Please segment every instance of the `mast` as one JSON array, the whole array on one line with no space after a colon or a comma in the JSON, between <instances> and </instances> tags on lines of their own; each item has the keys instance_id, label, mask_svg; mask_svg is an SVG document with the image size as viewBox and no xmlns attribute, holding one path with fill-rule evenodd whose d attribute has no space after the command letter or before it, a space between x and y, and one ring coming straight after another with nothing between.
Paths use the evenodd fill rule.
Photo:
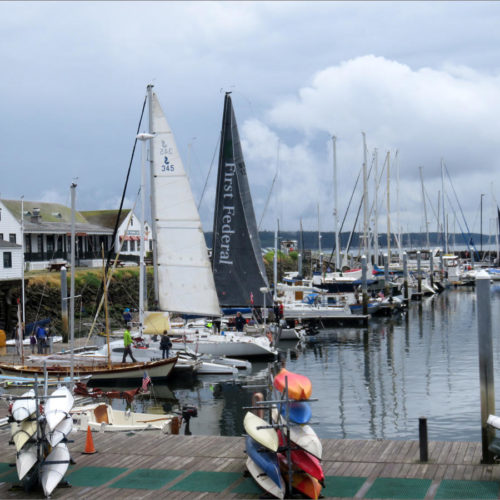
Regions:
<instances>
[{"instance_id":1,"label":"mast","mask_svg":"<svg viewBox=\"0 0 500 500\"><path fill-rule=\"evenodd\" d=\"M419 165L419 170L421 183L422 197L424 212L424 217L426 236L427 249L431 250L430 249L429 231L427 213L425 194L424 184L423 177L423 167Z\"/></svg>"},{"instance_id":2,"label":"mast","mask_svg":"<svg viewBox=\"0 0 500 500\"><path fill-rule=\"evenodd\" d=\"M379 265L379 246L378 223L378 190L379 186L378 173L378 150L376 147L374 150L374 165L375 169L374 182L374 241L374 261L377 266Z\"/></svg>"},{"instance_id":3,"label":"mast","mask_svg":"<svg viewBox=\"0 0 500 500\"><path fill-rule=\"evenodd\" d=\"M144 228L146 216L145 201L146 171L146 141L148 141L155 136L151 134L142 133L137 135L137 139L142 142L142 152L141 181L141 209L140 232L140 244L139 287L139 328L141 337L144 329L144 313L145 291L145 279L146 277L144 256L145 252L144 239Z\"/></svg>"},{"instance_id":4,"label":"mast","mask_svg":"<svg viewBox=\"0 0 500 500\"><path fill-rule=\"evenodd\" d=\"M399 150L396 150L395 156L396 172L396 188L397 186L396 194L397 216L396 220L397 228L396 232L397 236L397 242L399 254L399 260L400 264L402 261L402 252L403 254L402 245L401 235L400 216L400 207L399 190L400 186L399 182L400 180L399 176L400 172L399 157Z\"/></svg>"},{"instance_id":5,"label":"mast","mask_svg":"<svg viewBox=\"0 0 500 500\"><path fill-rule=\"evenodd\" d=\"M319 258L319 265L320 273L323 274L323 260L321 240L322 236L321 237L320 222L320 210L319 203L317 204L318 224L318 238Z\"/></svg>"},{"instance_id":6,"label":"mast","mask_svg":"<svg viewBox=\"0 0 500 500\"><path fill-rule=\"evenodd\" d=\"M390 152L388 151L386 156L387 166L387 248L388 262L390 265L391 259L391 236L390 213L390 157Z\"/></svg>"},{"instance_id":7,"label":"mast","mask_svg":"<svg viewBox=\"0 0 500 500\"><path fill-rule=\"evenodd\" d=\"M21 198L21 227L22 261L22 278L21 289L22 311L22 317L23 335L24 339L25 319L25 246L24 223L24 194Z\"/></svg>"},{"instance_id":8,"label":"mast","mask_svg":"<svg viewBox=\"0 0 500 500\"><path fill-rule=\"evenodd\" d=\"M302 222L302 218L300 218L300 229L298 245L298 274L301 278L302 277L303 257L303 253Z\"/></svg>"},{"instance_id":9,"label":"mast","mask_svg":"<svg viewBox=\"0 0 500 500\"><path fill-rule=\"evenodd\" d=\"M274 286L273 287L274 289L273 298L276 303L277 297L277 277L278 273L277 273L278 251L278 230L276 227L275 231L274 240L274 246L273 269L273 282ZM279 218L277 221L277 228L279 225Z\"/></svg>"},{"instance_id":10,"label":"mast","mask_svg":"<svg viewBox=\"0 0 500 500\"><path fill-rule=\"evenodd\" d=\"M335 270L339 272L341 268L340 261L341 251L340 247L339 228L338 205L338 196L337 173L337 167L336 144L336 136L332 136L333 150L333 170L334 192L334 216L335 238Z\"/></svg>"},{"instance_id":11,"label":"mast","mask_svg":"<svg viewBox=\"0 0 500 500\"><path fill-rule=\"evenodd\" d=\"M369 248L368 232L369 228L368 209L368 200L367 177L367 155L366 140L366 136L364 132L362 132L363 142L363 244L365 253L367 257L367 261L371 263L371 258Z\"/></svg>"},{"instance_id":12,"label":"mast","mask_svg":"<svg viewBox=\"0 0 500 500\"><path fill-rule=\"evenodd\" d=\"M71 258L70 281L70 316L69 320L70 332L70 345L71 359L70 370L71 390L73 389L74 375L74 326L75 304L75 223L76 187L77 187L76 183L72 183L70 187L71 191Z\"/></svg>"},{"instance_id":13,"label":"mast","mask_svg":"<svg viewBox=\"0 0 500 500\"><path fill-rule=\"evenodd\" d=\"M442 192L441 196L442 202L442 217L443 223L444 243L444 247L443 245L444 253L447 254L448 252L448 240L446 220L445 209L445 201L444 178L444 161L445 160L441 159L441 170Z\"/></svg>"},{"instance_id":14,"label":"mast","mask_svg":"<svg viewBox=\"0 0 500 500\"><path fill-rule=\"evenodd\" d=\"M153 267L154 285L153 283L154 293L155 305L159 305L159 289L158 266L157 234L157 220L155 196L155 190L153 189L154 179L154 167L153 163L154 155L154 141L149 141L150 180L150 204L151 208L152 232ZM149 121L149 133L153 135L156 131L154 129L153 111L152 100L152 92L154 85L147 85Z\"/></svg>"}]
</instances>

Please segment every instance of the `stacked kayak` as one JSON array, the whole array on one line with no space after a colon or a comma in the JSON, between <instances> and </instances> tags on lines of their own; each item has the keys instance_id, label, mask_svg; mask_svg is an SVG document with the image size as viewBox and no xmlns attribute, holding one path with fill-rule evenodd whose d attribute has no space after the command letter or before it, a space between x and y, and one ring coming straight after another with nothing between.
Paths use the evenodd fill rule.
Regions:
<instances>
[{"instance_id":1,"label":"stacked kayak","mask_svg":"<svg viewBox=\"0 0 500 500\"><path fill-rule=\"evenodd\" d=\"M71 392L65 387L60 387L48 398L44 407L40 406L37 420L37 403L35 391L31 389L15 400L11 408L12 420L11 425L12 441L16 448L16 466L19 480L31 485L38 484L42 486L45 496L49 497L65 475L71 459L65 440L72 429L72 419L69 414L74 402Z\"/></svg>"},{"instance_id":2,"label":"stacked kayak","mask_svg":"<svg viewBox=\"0 0 500 500\"><path fill-rule=\"evenodd\" d=\"M314 430L308 424L312 416L311 404L306 401L312 396L312 382L305 376L291 372L283 368L274 378L273 386L279 393L279 402L274 401L274 406L271 411L271 424L250 412L245 415L244 426L246 434L247 469L259 486L278 499L292 495L292 491L287 491L287 485L309 498L319 498L324 481L324 473L321 465L322 445Z\"/></svg>"}]
</instances>

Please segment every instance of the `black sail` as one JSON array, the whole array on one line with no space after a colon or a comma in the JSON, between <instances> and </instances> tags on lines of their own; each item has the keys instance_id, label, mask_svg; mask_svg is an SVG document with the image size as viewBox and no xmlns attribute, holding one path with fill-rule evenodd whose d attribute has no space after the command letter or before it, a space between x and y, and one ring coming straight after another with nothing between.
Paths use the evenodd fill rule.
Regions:
<instances>
[{"instance_id":1,"label":"black sail","mask_svg":"<svg viewBox=\"0 0 500 500\"><path fill-rule=\"evenodd\" d=\"M268 285L247 175L230 94L226 92L224 105L214 219L212 253L214 278L220 305L224 307L241 307L253 305L261 307L264 301L263 294L259 289ZM266 294L266 305L271 306L271 295Z\"/></svg>"}]
</instances>

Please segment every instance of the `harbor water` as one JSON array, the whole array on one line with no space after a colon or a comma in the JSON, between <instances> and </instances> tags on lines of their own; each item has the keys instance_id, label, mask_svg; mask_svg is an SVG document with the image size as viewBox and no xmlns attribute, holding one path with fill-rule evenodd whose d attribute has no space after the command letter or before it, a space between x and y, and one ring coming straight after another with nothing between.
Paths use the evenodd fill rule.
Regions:
<instances>
[{"instance_id":1,"label":"harbor water","mask_svg":"<svg viewBox=\"0 0 500 500\"><path fill-rule=\"evenodd\" d=\"M346 328L324 329L304 343L281 342L279 346L288 370L309 376L313 384L312 421L316 433L322 438L383 439L418 439L418 418L427 417L429 440L476 441L481 440L479 372L476 298L474 289L450 289L439 295L411 303L407 313L388 318L373 318L367 328ZM250 374L234 377L224 376L201 376L194 380L173 380L166 385L153 387L154 398L134 401L137 411L156 411L175 410L186 404L197 407L199 416L190 420L190 433L207 435L240 435L244 432L242 423L246 405L250 407L253 392L265 392L269 387L268 370L279 370L279 363L254 363ZM500 368L500 288L491 287L494 364ZM497 397L496 406L500 412L500 398Z\"/></svg>"}]
</instances>

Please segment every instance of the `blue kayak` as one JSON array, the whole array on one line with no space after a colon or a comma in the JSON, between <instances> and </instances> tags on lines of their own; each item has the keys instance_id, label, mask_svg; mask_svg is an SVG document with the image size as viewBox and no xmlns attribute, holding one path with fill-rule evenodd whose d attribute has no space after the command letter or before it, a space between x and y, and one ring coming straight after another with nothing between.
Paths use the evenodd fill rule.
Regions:
<instances>
[{"instance_id":1,"label":"blue kayak","mask_svg":"<svg viewBox=\"0 0 500 500\"><path fill-rule=\"evenodd\" d=\"M300 402L293 401L295 402L290 402L289 417L291 421L297 424L307 424L311 418L312 414L310 404L304 401ZM282 416L286 418L286 403L281 405L280 412Z\"/></svg>"},{"instance_id":2,"label":"blue kayak","mask_svg":"<svg viewBox=\"0 0 500 500\"><path fill-rule=\"evenodd\" d=\"M261 450L267 450L248 435L246 438L246 450L248 455L265 473L271 480L281 488L284 487L284 481L281 475L276 453L269 451L258 451Z\"/></svg>"}]
</instances>

